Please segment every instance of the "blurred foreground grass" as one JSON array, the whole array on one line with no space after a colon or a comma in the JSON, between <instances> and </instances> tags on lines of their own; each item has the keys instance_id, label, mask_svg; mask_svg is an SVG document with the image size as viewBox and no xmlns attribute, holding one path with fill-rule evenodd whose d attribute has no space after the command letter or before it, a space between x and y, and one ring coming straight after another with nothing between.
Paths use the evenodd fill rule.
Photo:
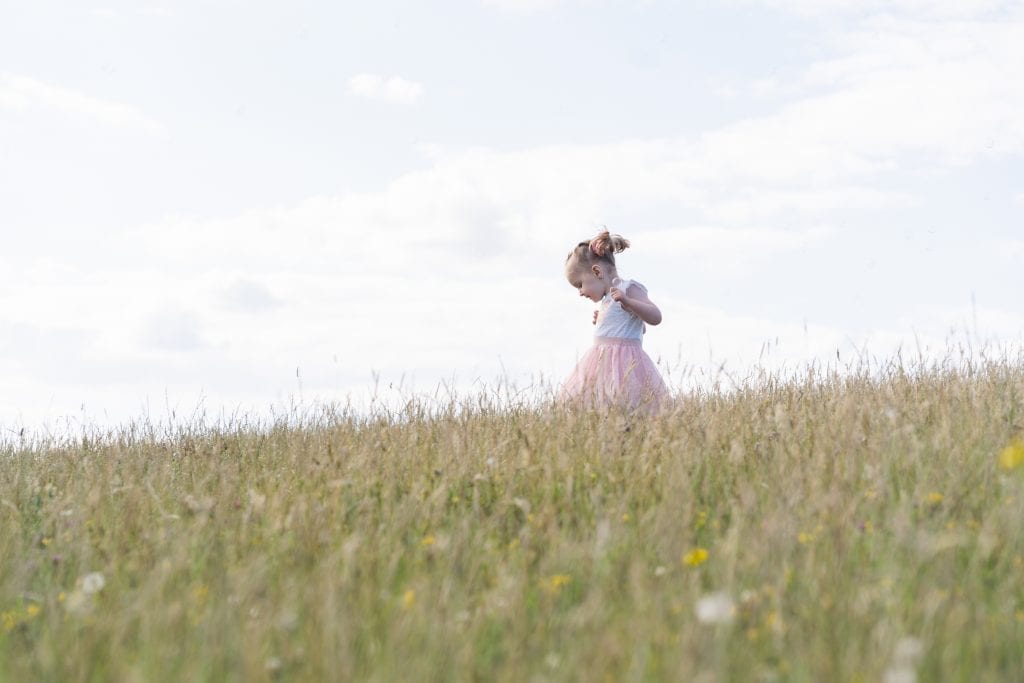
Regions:
<instances>
[{"instance_id":1,"label":"blurred foreground grass","mask_svg":"<svg viewBox=\"0 0 1024 683\"><path fill-rule=\"evenodd\" d=\"M665 414L645 420L577 413L482 398L429 408L414 400L401 412L359 417L332 409L275 424L189 425L168 430L140 424L115 432L0 447L0 681L532 680L634 681L1024 681L1024 444L1024 363L1018 358L833 372L810 369L798 377L758 376L735 387L682 395Z\"/></svg>"}]
</instances>

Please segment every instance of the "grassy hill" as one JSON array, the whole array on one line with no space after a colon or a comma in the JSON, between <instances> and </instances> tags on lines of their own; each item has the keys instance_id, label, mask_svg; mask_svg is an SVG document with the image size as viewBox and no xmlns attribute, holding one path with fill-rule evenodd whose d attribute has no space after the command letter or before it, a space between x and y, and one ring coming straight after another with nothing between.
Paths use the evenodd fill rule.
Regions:
<instances>
[{"instance_id":1,"label":"grassy hill","mask_svg":"<svg viewBox=\"0 0 1024 683\"><path fill-rule=\"evenodd\" d=\"M12 441L0 448L0 680L123 681L403 680L618 681L1024 681L1024 444L1024 362L1004 359L833 371L810 369L797 377L757 376L733 387L682 395L665 414L653 418L584 414L476 397L439 407L413 401L403 411L359 417L331 408L270 424L191 425L169 429L145 425L24 447Z\"/></svg>"}]
</instances>

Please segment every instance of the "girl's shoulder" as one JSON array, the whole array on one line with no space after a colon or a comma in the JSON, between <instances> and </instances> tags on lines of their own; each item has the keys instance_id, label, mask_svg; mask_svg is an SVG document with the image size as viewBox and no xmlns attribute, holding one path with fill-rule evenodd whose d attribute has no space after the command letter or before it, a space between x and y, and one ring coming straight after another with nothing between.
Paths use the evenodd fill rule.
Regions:
<instances>
[{"instance_id":1,"label":"girl's shoulder","mask_svg":"<svg viewBox=\"0 0 1024 683\"><path fill-rule=\"evenodd\" d=\"M625 279L625 286L622 291L627 292L631 289L635 287L639 289L642 293L647 294L647 288L641 283L635 280L629 279Z\"/></svg>"}]
</instances>

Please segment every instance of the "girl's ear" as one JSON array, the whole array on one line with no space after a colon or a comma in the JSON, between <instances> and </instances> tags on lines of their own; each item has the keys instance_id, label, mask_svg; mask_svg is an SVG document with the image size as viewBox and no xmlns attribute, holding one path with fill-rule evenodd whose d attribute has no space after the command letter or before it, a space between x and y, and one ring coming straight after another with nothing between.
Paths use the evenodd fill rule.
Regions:
<instances>
[{"instance_id":1,"label":"girl's ear","mask_svg":"<svg viewBox=\"0 0 1024 683\"><path fill-rule=\"evenodd\" d=\"M600 265L594 264L591 268L592 272L599 280L602 276Z\"/></svg>"}]
</instances>

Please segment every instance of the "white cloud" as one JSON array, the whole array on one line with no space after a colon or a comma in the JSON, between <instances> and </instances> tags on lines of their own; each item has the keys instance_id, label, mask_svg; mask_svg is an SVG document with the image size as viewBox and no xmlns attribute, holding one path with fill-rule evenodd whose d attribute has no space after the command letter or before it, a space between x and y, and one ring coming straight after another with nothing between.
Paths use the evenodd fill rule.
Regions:
<instances>
[{"instance_id":1,"label":"white cloud","mask_svg":"<svg viewBox=\"0 0 1024 683\"><path fill-rule=\"evenodd\" d=\"M781 252L803 249L824 243L835 231L831 228L819 227L807 229L789 230L770 228L728 228L701 226L664 230L637 232L635 239L639 244L656 245L658 250L676 254L688 254L702 259L716 253L727 252L734 257L741 253L745 259L755 255L764 256Z\"/></svg>"},{"instance_id":2,"label":"white cloud","mask_svg":"<svg viewBox=\"0 0 1024 683\"><path fill-rule=\"evenodd\" d=\"M888 18L841 34L842 56L809 66L804 76L805 95L770 116L744 121L703 136L696 159L707 165L707 173L721 173L722 180L801 183L827 183L877 176L898 168L906 160L946 166L969 163L987 157L1020 153L1024 148L1024 74L1024 21L962 22L916 22Z\"/></svg>"},{"instance_id":3,"label":"white cloud","mask_svg":"<svg viewBox=\"0 0 1024 683\"><path fill-rule=\"evenodd\" d=\"M147 347L159 350L176 351L192 351L200 348L205 345L202 336L202 325L198 316L193 311L170 308L156 311L147 321L143 330L141 342Z\"/></svg>"},{"instance_id":4,"label":"white cloud","mask_svg":"<svg viewBox=\"0 0 1024 683\"><path fill-rule=\"evenodd\" d=\"M145 7L137 10L140 15L165 18L174 16L174 13L168 8L157 6L153 6L151 7Z\"/></svg>"},{"instance_id":5,"label":"white cloud","mask_svg":"<svg viewBox=\"0 0 1024 683\"><path fill-rule=\"evenodd\" d=\"M905 13L920 17L924 16L936 18L957 18L972 17L988 14L1000 9L1014 6L1006 0L756 0L772 8L804 15L888 13Z\"/></svg>"},{"instance_id":6,"label":"white cloud","mask_svg":"<svg viewBox=\"0 0 1024 683\"><path fill-rule=\"evenodd\" d=\"M368 73L362 73L350 78L348 85L349 94L369 99L407 105L417 103L423 94L423 85L395 76L387 77Z\"/></svg>"},{"instance_id":7,"label":"white cloud","mask_svg":"<svg viewBox=\"0 0 1024 683\"><path fill-rule=\"evenodd\" d=\"M493 6L501 9L515 11L523 11L527 12L550 8L559 4L564 0L482 0L483 4Z\"/></svg>"},{"instance_id":8,"label":"white cloud","mask_svg":"<svg viewBox=\"0 0 1024 683\"><path fill-rule=\"evenodd\" d=\"M284 302L266 286L256 281L244 278L240 278L222 289L221 300L226 309L235 311L254 312L266 311L281 306Z\"/></svg>"},{"instance_id":9,"label":"white cloud","mask_svg":"<svg viewBox=\"0 0 1024 683\"><path fill-rule=\"evenodd\" d=\"M133 11L138 16L166 18L174 16L174 14L170 9L159 6L138 7ZM108 7L95 7L90 12L93 16L107 21L120 20L125 16L122 12Z\"/></svg>"},{"instance_id":10,"label":"white cloud","mask_svg":"<svg viewBox=\"0 0 1024 683\"><path fill-rule=\"evenodd\" d=\"M147 116L133 106L105 101L73 90L50 85L28 77L5 73L0 73L0 106L16 109L22 109L35 106L53 109L74 115L90 118L118 128L142 131L154 135L164 135L167 131L163 125Z\"/></svg>"}]
</instances>

